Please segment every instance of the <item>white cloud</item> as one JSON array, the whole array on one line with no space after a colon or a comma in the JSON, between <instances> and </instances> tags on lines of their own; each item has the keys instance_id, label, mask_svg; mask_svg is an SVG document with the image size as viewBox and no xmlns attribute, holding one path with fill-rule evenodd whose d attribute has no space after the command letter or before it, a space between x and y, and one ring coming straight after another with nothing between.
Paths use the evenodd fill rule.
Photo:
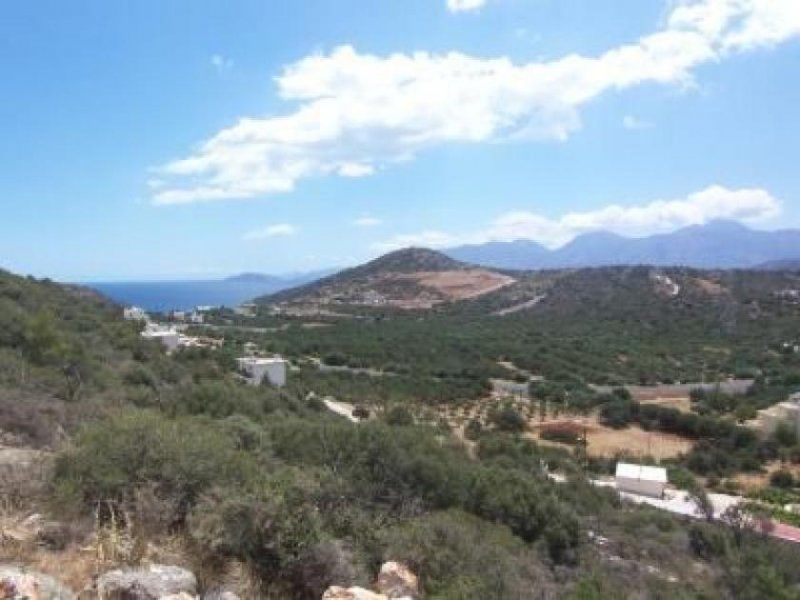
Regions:
<instances>
[{"instance_id":1,"label":"white cloud","mask_svg":"<svg viewBox=\"0 0 800 600\"><path fill-rule=\"evenodd\" d=\"M374 173L374 167L368 164L350 163L345 163L339 167L338 172L341 176L356 178L370 175Z\"/></svg>"},{"instance_id":2,"label":"white cloud","mask_svg":"<svg viewBox=\"0 0 800 600\"><path fill-rule=\"evenodd\" d=\"M297 231L295 227L289 224L276 224L247 232L242 238L248 241L254 241L267 239L275 237L294 235Z\"/></svg>"},{"instance_id":3,"label":"white cloud","mask_svg":"<svg viewBox=\"0 0 800 600\"><path fill-rule=\"evenodd\" d=\"M378 226L382 224L381 220L377 218L368 216L363 216L353 221L353 225L360 227L373 227Z\"/></svg>"},{"instance_id":4,"label":"white cloud","mask_svg":"<svg viewBox=\"0 0 800 600\"><path fill-rule=\"evenodd\" d=\"M220 72L226 71L231 69L234 64L233 60L225 57L219 54L215 54L211 56L210 61L213 67Z\"/></svg>"},{"instance_id":5,"label":"white cloud","mask_svg":"<svg viewBox=\"0 0 800 600\"><path fill-rule=\"evenodd\" d=\"M514 211L499 216L485 229L477 232L457 234L430 230L415 234L400 235L375 245L374 250L386 251L409 246L450 247L463 244L475 244L493 241L533 240L552 248L559 247L581 234L594 231L607 231L629 236L639 236L670 231L687 226L704 224L720 218L754 224L778 217L781 211L781 203L767 191L759 188L730 189L719 185L713 185L705 189L688 195L684 199L660 200L633 206L612 205L593 211L567 213L554 219L529 211Z\"/></svg>"},{"instance_id":6,"label":"white cloud","mask_svg":"<svg viewBox=\"0 0 800 600\"><path fill-rule=\"evenodd\" d=\"M372 248L377 251L384 252L410 247L439 248L451 247L464 243L460 236L439 231L433 230L418 232L420 233L398 235L388 240L374 244Z\"/></svg>"},{"instance_id":7,"label":"white cloud","mask_svg":"<svg viewBox=\"0 0 800 600\"><path fill-rule=\"evenodd\" d=\"M631 115L626 115L623 119L623 128L630 130L636 130L649 129L653 127L652 123L641 119L635 116Z\"/></svg>"},{"instance_id":8,"label":"white cloud","mask_svg":"<svg viewBox=\"0 0 800 600\"><path fill-rule=\"evenodd\" d=\"M485 4L487 0L447 0L447 7L450 12L461 12L474 11L482 8Z\"/></svg>"},{"instance_id":9,"label":"white cloud","mask_svg":"<svg viewBox=\"0 0 800 600\"><path fill-rule=\"evenodd\" d=\"M648 83L689 86L697 66L720 61L731 53L775 45L800 34L800 0L678 0L666 17L664 27L630 44L619 46L595 57L572 54L553 61L516 64L507 58L477 58L460 53L434 54L423 52L382 56L363 54L346 45L325 54L314 54L287 66L275 80L280 97L297 105L285 115L254 118L246 117L202 143L192 154L157 168L157 175L170 183L152 194L157 205L251 197L293 190L300 179L323 176L367 176L383 165L410 160L428 148L449 143L478 143L520 140L565 140L581 127L581 109L600 95Z\"/></svg>"}]
</instances>

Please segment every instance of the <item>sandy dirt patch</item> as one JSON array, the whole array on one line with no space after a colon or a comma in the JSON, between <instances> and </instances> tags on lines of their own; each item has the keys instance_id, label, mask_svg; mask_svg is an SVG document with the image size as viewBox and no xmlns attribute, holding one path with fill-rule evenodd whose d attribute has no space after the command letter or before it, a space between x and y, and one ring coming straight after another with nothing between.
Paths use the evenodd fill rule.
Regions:
<instances>
[{"instance_id":1,"label":"sandy dirt patch","mask_svg":"<svg viewBox=\"0 0 800 600\"><path fill-rule=\"evenodd\" d=\"M691 402L689 397L685 396L680 396L676 397L651 397L642 399L640 404L651 404L676 409L682 412L687 413L691 412Z\"/></svg>"},{"instance_id":2,"label":"sandy dirt patch","mask_svg":"<svg viewBox=\"0 0 800 600\"><path fill-rule=\"evenodd\" d=\"M462 300L472 298L498 290L515 283L515 279L509 276L480 269L433 272L420 272L409 274L398 274L396 278L411 280L424 287L430 288L443 295L450 300Z\"/></svg>"},{"instance_id":3,"label":"sandy dirt patch","mask_svg":"<svg viewBox=\"0 0 800 600\"><path fill-rule=\"evenodd\" d=\"M616 430L599 426L588 431L588 455L610 457L622 453L631 454L635 456L651 456L657 459L671 458L688 452L693 446L692 441L673 434L651 431L645 431L636 426L621 430Z\"/></svg>"}]
</instances>

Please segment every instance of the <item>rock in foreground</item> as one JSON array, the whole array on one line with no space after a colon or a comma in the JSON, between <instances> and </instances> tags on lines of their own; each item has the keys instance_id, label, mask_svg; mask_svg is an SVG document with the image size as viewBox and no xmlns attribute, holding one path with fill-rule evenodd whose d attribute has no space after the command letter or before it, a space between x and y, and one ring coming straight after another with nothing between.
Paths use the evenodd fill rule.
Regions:
<instances>
[{"instance_id":1,"label":"rock in foreground","mask_svg":"<svg viewBox=\"0 0 800 600\"><path fill-rule=\"evenodd\" d=\"M10 566L0 566L0 597L4 600L74 600L74 594L51 577L43 574Z\"/></svg>"},{"instance_id":2,"label":"rock in foreground","mask_svg":"<svg viewBox=\"0 0 800 600\"><path fill-rule=\"evenodd\" d=\"M167 598L194 598L197 594L197 580L193 573L185 569L173 566L153 565L148 567L132 569L118 569L99 576L93 590L85 590L80 597L87 600L101 599L106 600L163 600Z\"/></svg>"}]
</instances>

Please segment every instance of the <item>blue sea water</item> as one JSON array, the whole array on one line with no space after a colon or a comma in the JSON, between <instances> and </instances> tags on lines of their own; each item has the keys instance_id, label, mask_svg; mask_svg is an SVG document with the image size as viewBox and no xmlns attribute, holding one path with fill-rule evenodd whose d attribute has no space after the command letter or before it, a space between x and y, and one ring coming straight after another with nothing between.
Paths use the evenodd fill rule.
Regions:
<instances>
[{"instance_id":1,"label":"blue sea water","mask_svg":"<svg viewBox=\"0 0 800 600\"><path fill-rule=\"evenodd\" d=\"M217 281L172 281L138 282L102 282L85 284L120 304L140 306L148 311L189 310L202 305L233 307L262 295L278 291L286 286L279 283L264 282L215 280Z\"/></svg>"}]
</instances>

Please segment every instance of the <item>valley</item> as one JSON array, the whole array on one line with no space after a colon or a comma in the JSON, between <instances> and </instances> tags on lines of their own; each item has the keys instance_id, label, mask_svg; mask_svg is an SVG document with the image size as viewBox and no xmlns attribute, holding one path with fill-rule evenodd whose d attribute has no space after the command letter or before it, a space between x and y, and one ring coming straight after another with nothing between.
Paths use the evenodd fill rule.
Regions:
<instances>
[{"instance_id":1,"label":"valley","mask_svg":"<svg viewBox=\"0 0 800 600\"><path fill-rule=\"evenodd\" d=\"M800 499L800 439L788 430L762 436L757 411L782 401L800 387L800 307L789 292L800 287L800 276L790 271L700 271L686 268L620 267L529 272L475 268L430 250L410 249L259 300L254 310L208 309L203 324L182 323L184 334L216 338L210 347L169 351L141 336L141 324L121 319L122 309L91 292L3 274L1 281L0 424L4 473L0 485L23 481L4 508L2 554L74 587L121 564L169 563L193 570L208 581L224 580L242 597L319 597L333 583L369 585L369 575L342 576L334 567L341 560L365 574L382 560L400 560L420 573L423 589L456 585L459 577L477 577L477 589L496 584L478 557L473 560L463 544L473 536L494 536L493 559L503 571L504 598L536 584L553 597L574 598L590 576L613 587L705 593L725 585L725 574L757 556L792 561L800 549L747 529L737 546L733 511L707 523L685 515L697 495L736 498L759 524L768 516L778 532L800 523L785 507ZM669 474L668 496L677 508L614 491L613 471L620 461L661 465ZM285 387L243 384L237 358L275 356L288 360ZM35 510L54 518L69 513L72 524L56 546L40 547L30 519ZM325 558L320 579L297 576L295 570L316 563L332 537L343 554ZM419 547L458 548L441 571L430 571L434 555L419 555ZM241 541L264 530L286 542L253 550ZM721 535L730 549L710 555L693 540ZM206 559L237 575L231 578L207 566ZM133 515L129 525L118 524L118 510ZM703 567L703 577L684 578L679 574ZM639 556L651 552L658 569ZM65 559L73 565L66 570L52 566ZM519 560L535 571L519 574ZM657 543L647 541L657 522Z\"/></svg>"}]
</instances>

